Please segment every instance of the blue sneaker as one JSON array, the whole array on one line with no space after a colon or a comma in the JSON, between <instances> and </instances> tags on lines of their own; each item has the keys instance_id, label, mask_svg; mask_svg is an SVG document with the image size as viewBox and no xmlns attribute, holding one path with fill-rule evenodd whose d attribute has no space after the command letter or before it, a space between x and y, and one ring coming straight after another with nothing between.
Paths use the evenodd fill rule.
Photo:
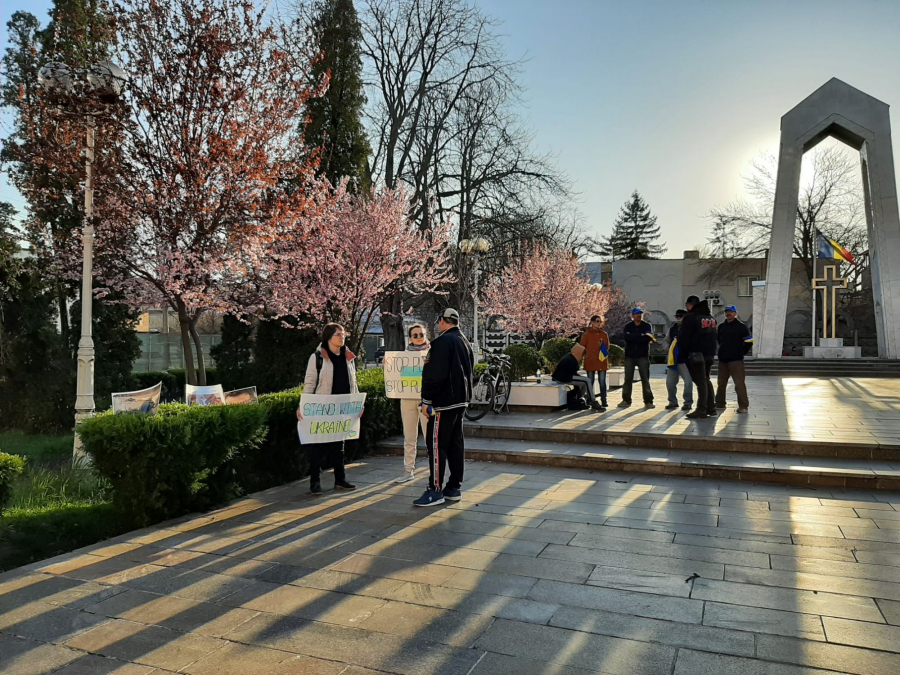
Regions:
<instances>
[{"instance_id":1,"label":"blue sneaker","mask_svg":"<svg viewBox=\"0 0 900 675\"><path fill-rule=\"evenodd\" d=\"M444 500L450 501L457 502L461 500L461 490L457 489L453 489L445 488L442 493Z\"/></svg>"},{"instance_id":2,"label":"blue sneaker","mask_svg":"<svg viewBox=\"0 0 900 675\"><path fill-rule=\"evenodd\" d=\"M444 495L440 492L430 490L426 490L421 497L413 502L414 506L423 507L431 506L443 504L445 500Z\"/></svg>"}]
</instances>

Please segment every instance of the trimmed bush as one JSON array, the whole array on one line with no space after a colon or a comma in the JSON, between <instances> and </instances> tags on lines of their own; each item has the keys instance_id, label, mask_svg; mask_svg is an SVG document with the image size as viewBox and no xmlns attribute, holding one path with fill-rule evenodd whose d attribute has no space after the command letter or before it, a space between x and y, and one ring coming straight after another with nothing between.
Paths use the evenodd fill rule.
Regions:
<instances>
[{"instance_id":1,"label":"trimmed bush","mask_svg":"<svg viewBox=\"0 0 900 675\"><path fill-rule=\"evenodd\" d=\"M545 370L546 364L540 353L532 346L528 344L511 344L505 348L503 353L511 356L511 377L513 381L523 381L526 377L535 375L538 369Z\"/></svg>"},{"instance_id":2,"label":"trimmed bush","mask_svg":"<svg viewBox=\"0 0 900 675\"><path fill-rule=\"evenodd\" d=\"M473 370L473 381L478 379L487 369L487 363L482 362L480 363L476 363Z\"/></svg>"},{"instance_id":3,"label":"trimmed bush","mask_svg":"<svg viewBox=\"0 0 900 675\"><path fill-rule=\"evenodd\" d=\"M624 350L621 346L614 344L610 344L609 351L609 356L610 366L615 367L622 366L624 363L625 354Z\"/></svg>"},{"instance_id":4,"label":"trimmed bush","mask_svg":"<svg viewBox=\"0 0 900 675\"><path fill-rule=\"evenodd\" d=\"M24 471L25 463L25 459L16 455L11 455L0 451L0 513L2 513L4 505L7 503L12 491L12 481Z\"/></svg>"},{"instance_id":5,"label":"trimmed bush","mask_svg":"<svg viewBox=\"0 0 900 675\"><path fill-rule=\"evenodd\" d=\"M135 525L142 525L194 511L203 510L245 493L257 491L299 479L308 474L308 455L299 444L296 415L302 388L291 390L260 396L258 405L200 407L177 404L162 405L155 416L104 413L84 422L79 428L86 449L94 458L94 467L113 484L113 501L122 507ZM387 436L401 433L402 425L397 401L385 397L383 369L370 369L357 373L359 389L367 395L359 440L346 443L346 461L350 462L372 452L379 441Z\"/></svg>"},{"instance_id":6,"label":"trimmed bush","mask_svg":"<svg viewBox=\"0 0 900 675\"><path fill-rule=\"evenodd\" d=\"M569 353L576 344L574 340L567 338L551 338L544 342L540 353L546 361L548 370L551 374L555 370L556 366L565 354Z\"/></svg>"},{"instance_id":7,"label":"trimmed bush","mask_svg":"<svg viewBox=\"0 0 900 675\"><path fill-rule=\"evenodd\" d=\"M206 407L166 404L154 415L105 413L84 421L78 427L86 451L92 455L96 470L113 485L113 500L135 525L145 525L192 511L203 510L240 494L241 489L233 460L235 453L253 447L253 440L258 444L265 430L266 409L259 405L221 406Z\"/></svg>"}]
</instances>

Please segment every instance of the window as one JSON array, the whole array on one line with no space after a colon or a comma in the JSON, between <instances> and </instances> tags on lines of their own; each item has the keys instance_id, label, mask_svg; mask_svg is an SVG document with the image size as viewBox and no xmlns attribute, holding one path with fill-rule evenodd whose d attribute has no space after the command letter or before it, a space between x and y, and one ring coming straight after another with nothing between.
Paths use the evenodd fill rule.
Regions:
<instances>
[{"instance_id":1,"label":"window","mask_svg":"<svg viewBox=\"0 0 900 675\"><path fill-rule=\"evenodd\" d=\"M738 297L752 297L753 293L752 286L752 282L760 280L758 274L753 276L742 276L738 277Z\"/></svg>"}]
</instances>

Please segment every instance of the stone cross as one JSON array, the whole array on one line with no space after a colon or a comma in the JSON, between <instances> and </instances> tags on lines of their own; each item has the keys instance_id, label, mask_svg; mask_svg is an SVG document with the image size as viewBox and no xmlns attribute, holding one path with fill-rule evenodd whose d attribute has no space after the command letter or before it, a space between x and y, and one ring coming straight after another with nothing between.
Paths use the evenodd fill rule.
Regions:
<instances>
[{"instance_id":1,"label":"stone cross","mask_svg":"<svg viewBox=\"0 0 900 675\"><path fill-rule=\"evenodd\" d=\"M829 311L829 305L831 308L831 338L836 338L837 291L848 287L847 279L838 276L836 265L828 265L823 268L824 278L817 278L813 279L813 289L826 291L823 295L823 338L829 337L827 334Z\"/></svg>"}]
</instances>

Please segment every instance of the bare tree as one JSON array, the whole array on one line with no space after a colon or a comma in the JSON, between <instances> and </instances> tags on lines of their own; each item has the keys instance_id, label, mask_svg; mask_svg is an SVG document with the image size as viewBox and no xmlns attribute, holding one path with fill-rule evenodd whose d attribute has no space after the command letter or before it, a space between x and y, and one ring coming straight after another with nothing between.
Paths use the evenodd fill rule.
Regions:
<instances>
[{"instance_id":1,"label":"bare tree","mask_svg":"<svg viewBox=\"0 0 900 675\"><path fill-rule=\"evenodd\" d=\"M858 158L844 147L835 144L822 146L809 153L808 174L804 174L798 203L793 255L802 260L809 278L813 276L813 260L817 253L817 230L834 239L850 250L857 252L860 263L851 270L851 287L860 287L864 270L868 263L866 226L861 178ZM764 154L752 164L751 172L744 181L751 200L738 200L726 206L714 208L707 216L711 223L708 244L714 256L725 261L735 258L760 257L769 249L775 193L777 163L772 155Z\"/></svg>"},{"instance_id":2,"label":"bare tree","mask_svg":"<svg viewBox=\"0 0 900 675\"><path fill-rule=\"evenodd\" d=\"M361 15L370 104L368 111L373 152L370 164L372 178L392 188L402 183L410 187L412 215L421 228L428 229L452 215L458 226L457 239L497 233L499 224L511 228L545 222L544 212L529 210L539 201L533 193L542 192L545 199L568 191L568 181L552 165L551 158L534 154L532 137L513 112L520 96L518 63L508 60L495 33L496 24L466 0L368 0ZM403 348L402 311L425 299L405 297L398 293L380 305L386 344L389 349ZM463 286L449 290L455 303L468 294L466 261L459 257L456 274Z\"/></svg>"}]
</instances>

